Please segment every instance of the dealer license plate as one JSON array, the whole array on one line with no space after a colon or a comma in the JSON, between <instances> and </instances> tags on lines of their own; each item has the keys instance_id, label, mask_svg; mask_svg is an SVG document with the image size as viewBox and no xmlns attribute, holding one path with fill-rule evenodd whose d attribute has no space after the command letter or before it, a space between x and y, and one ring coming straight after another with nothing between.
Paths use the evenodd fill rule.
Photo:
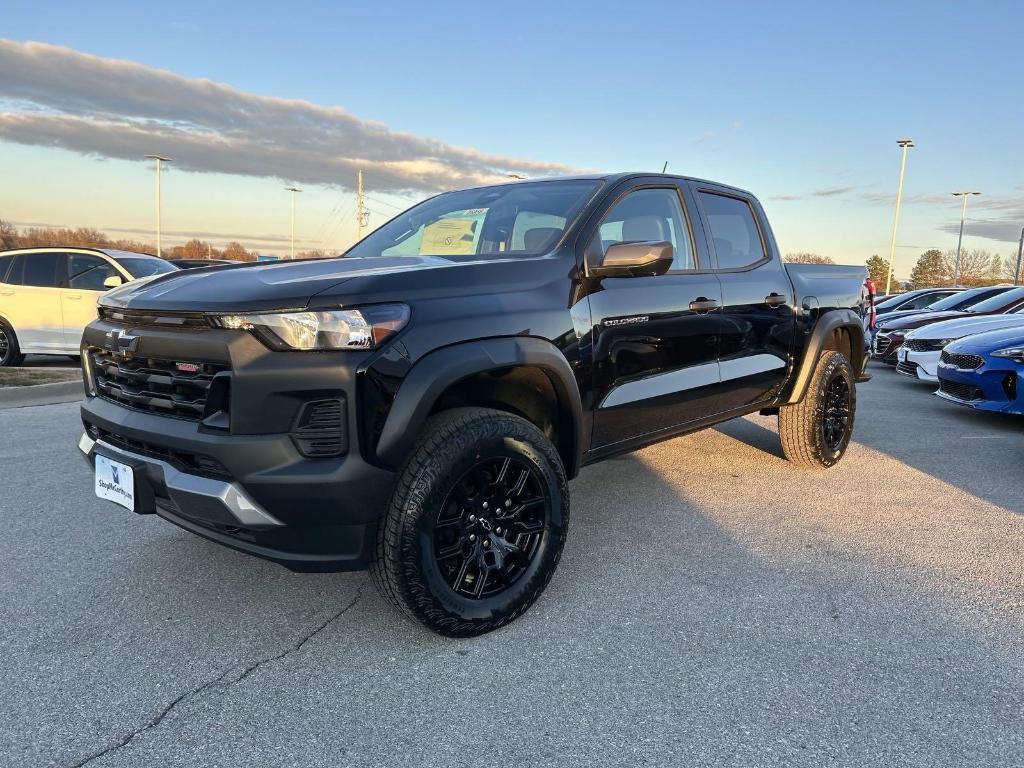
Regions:
<instances>
[{"instance_id":1,"label":"dealer license plate","mask_svg":"<svg viewBox=\"0 0 1024 768\"><path fill-rule=\"evenodd\" d=\"M97 497L115 502L129 510L134 511L135 506L134 489L135 491L133 468L127 465L98 454L95 457L95 493Z\"/></svg>"}]
</instances>

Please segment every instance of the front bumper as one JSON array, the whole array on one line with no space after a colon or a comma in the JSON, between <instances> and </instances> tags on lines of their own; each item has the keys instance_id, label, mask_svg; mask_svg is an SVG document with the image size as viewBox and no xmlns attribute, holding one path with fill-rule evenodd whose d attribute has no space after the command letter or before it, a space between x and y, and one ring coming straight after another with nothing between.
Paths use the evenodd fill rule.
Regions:
<instances>
[{"instance_id":1,"label":"front bumper","mask_svg":"<svg viewBox=\"0 0 1024 768\"><path fill-rule=\"evenodd\" d=\"M394 473L368 463L361 452L356 405L356 372L365 359L337 354L274 353L244 332L175 330L131 327L138 340L130 360L177 360L219 363L229 378L224 412L197 420L145 411L147 396L135 395L130 405L97 395L87 396L80 409L86 433L78 445L91 465L98 453L135 468L137 512L156 514L188 530L229 547L302 571L351 570L367 567L373 549L376 527L392 488ZM341 441L335 439L323 455L299 430L307 404L326 400L336 404L332 415L341 425ZM83 360L90 361L89 349L101 348L110 324L97 320L86 329ZM133 375L151 380L165 400L178 395L167 394L166 373L148 374L154 362Z\"/></svg>"},{"instance_id":2,"label":"front bumper","mask_svg":"<svg viewBox=\"0 0 1024 768\"><path fill-rule=\"evenodd\" d=\"M920 380L933 383L938 381L937 374L937 368L940 356L940 351L914 351L907 349L905 345L897 352L897 372L907 376L914 377Z\"/></svg>"},{"instance_id":3,"label":"front bumper","mask_svg":"<svg viewBox=\"0 0 1024 768\"><path fill-rule=\"evenodd\" d=\"M1004 361L994 362L992 358L987 358L985 363L980 369L967 371L941 362L938 367L939 388L935 393L938 397L963 406L986 411L1024 415L1024 373L1016 369L1012 363Z\"/></svg>"}]
</instances>

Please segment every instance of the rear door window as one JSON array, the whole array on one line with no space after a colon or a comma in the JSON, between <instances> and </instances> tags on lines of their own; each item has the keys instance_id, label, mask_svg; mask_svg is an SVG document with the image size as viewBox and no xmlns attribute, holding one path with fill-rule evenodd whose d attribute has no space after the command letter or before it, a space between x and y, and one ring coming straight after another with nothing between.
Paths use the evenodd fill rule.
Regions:
<instances>
[{"instance_id":1,"label":"rear door window","mask_svg":"<svg viewBox=\"0 0 1024 768\"><path fill-rule=\"evenodd\" d=\"M22 262L21 284L27 286L55 288L59 286L62 275L58 275L58 269L61 265L63 254L54 252L44 253L23 254L18 257Z\"/></svg>"},{"instance_id":2,"label":"rear door window","mask_svg":"<svg viewBox=\"0 0 1024 768\"><path fill-rule=\"evenodd\" d=\"M754 265L766 258L765 248L750 204L743 199L706 191L700 191L699 196L710 228L719 269L740 269Z\"/></svg>"}]
</instances>

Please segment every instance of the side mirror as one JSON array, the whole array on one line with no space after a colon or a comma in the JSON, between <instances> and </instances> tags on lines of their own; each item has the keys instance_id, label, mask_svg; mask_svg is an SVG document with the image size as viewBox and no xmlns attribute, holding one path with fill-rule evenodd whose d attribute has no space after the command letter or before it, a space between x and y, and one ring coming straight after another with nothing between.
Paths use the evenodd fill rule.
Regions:
<instances>
[{"instance_id":1,"label":"side mirror","mask_svg":"<svg viewBox=\"0 0 1024 768\"><path fill-rule=\"evenodd\" d=\"M109 276L104 280L103 284L104 288L108 289L112 289L120 286L125 282L121 276L115 274Z\"/></svg>"},{"instance_id":2,"label":"side mirror","mask_svg":"<svg viewBox=\"0 0 1024 768\"><path fill-rule=\"evenodd\" d=\"M673 246L668 241L643 241L641 242L617 243L609 246L603 256L599 258L598 262L590 267L590 275L597 277L629 277L662 275L670 269L674 256Z\"/></svg>"}]
</instances>

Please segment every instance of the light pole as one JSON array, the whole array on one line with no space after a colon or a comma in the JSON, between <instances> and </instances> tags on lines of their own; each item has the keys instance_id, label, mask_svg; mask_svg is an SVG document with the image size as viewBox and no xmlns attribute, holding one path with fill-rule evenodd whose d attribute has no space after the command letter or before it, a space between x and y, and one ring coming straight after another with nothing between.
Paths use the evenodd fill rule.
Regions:
<instances>
[{"instance_id":1,"label":"light pole","mask_svg":"<svg viewBox=\"0 0 1024 768\"><path fill-rule=\"evenodd\" d=\"M901 150L901 155L898 184L890 247L890 255L888 267L886 286L886 295L890 292L893 273L896 238L901 204L907 149L914 146L912 139L906 138L898 139L897 143Z\"/></svg>"},{"instance_id":2,"label":"light pole","mask_svg":"<svg viewBox=\"0 0 1024 768\"><path fill-rule=\"evenodd\" d=\"M967 202L968 197L972 195L980 195L980 192L974 191L962 191L951 193L954 196L962 198L961 216L953 279L953 287L958 286L960 267L961 249Z\"/></svg>"},{"instance_id":3,"label":"light pole","mask_svg":"<svg viewBox=\"0 0 1024 768\"><path fill-rule=\"evenodd\" d=\"M1018 287L1021 276L1022 256L1024 254L1024 227L1022 227L1018 250L1016 265L1014 273L1014 285Z\"/></svg>"},{"instance_id":4,"label":"light pole","mask_svg":"<svg viewBox=\"0 0 1024 768\"><path fill-rule=\"evenodd\" d=\"M293 186L284 188L291 193L291 208L290 231L290 259L294 259L295 255L295 194L302 191L302 190Z\"/></svg>"},{"instance_id":5,"label":"light pole","mask_svg":"<svg viewBox=\"0 0 1024 768\"><path fill-rule=\"evenodd\" d=\"M157 256L162 258L161 227L161 162L171 162L170 158L154 154L148 154L144 158L155 160L156 166L156 225L157 247Z\"/></svg>"}]
</instances>

